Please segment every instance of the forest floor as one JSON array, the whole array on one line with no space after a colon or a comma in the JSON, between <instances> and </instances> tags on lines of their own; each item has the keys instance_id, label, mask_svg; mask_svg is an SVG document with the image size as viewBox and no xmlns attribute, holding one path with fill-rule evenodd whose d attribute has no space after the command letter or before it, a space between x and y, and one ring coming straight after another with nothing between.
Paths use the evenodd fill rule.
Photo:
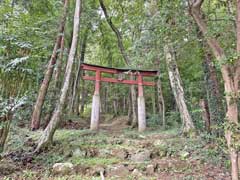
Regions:
<instances>
[{"instance_id":1,"label":"forest floor","mask_svg":"<svg viewBox=\"0 0 240 180\"><path fill-rule=\"evenodd\" d=\"M25 128L13 128L6 149L6 153L0 163L0 179L7 180L13 179L20 180L33 180L37 179L62 180L101 180L100 173L102 171L106 180L113 180L117 179L124 180L223 180L230 180L230 176L228 168L229 162L226 157L220 155L218 146L212 142L206 140L206 137L200 136L193 138L184 138L179 135L177 129L165 131L158 129L148 129L148 131L140 134L134 129L129 128L126 117L113 118L110 123L108 121L101 125L100 132L96 133L90 131L86 129L78 130L82 127L72 122L64 125L66 128L57 131L54 137L54 145L35 156L31 156L28 152L30 152L34 146L42 131L32 132ZM56 163L71 163L73 166L63 171L55 171L52 166Z\"/></svg>"}]
</instances>

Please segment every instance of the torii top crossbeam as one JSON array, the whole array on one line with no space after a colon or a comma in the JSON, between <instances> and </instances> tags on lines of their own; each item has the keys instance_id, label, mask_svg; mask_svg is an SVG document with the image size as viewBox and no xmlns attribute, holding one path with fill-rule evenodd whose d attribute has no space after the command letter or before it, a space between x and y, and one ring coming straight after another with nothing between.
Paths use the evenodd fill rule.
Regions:
<instances>
[{"instance_id":1,"label":"torii top crossbeam","mask_svg":"<svg viewBox=\"0 0 240 180\"><path fill-rule=\"evenodd\" d=\"M138 129L140 132L145 130L146 128L146 123L145 102L143 92L143 86L155 86L155 82L144 81L143 78L144 76L148 77L152 77L157 75L158 71L150 71L131 69L126 69L112 68L95 65L83 63L82 62L81 67L82 70L91 71L95 72L95 77L93 76L88 76L86 75L82 77L83 79L88 80L94 80L95 82L95 91L93 97L92 105L91 120L90 129L93 130L98 130L99 126L100 112L100 81L104 82L119 83L133 85L138 85ZM116 74L117 78L112 77L112 78L105 77L101 77L102 73ZM125 75L129 75L131 77L135 76L138 80L134 80L134 78L127 79L127 77L125 80Z\"/></svg>"},{"instance_id":2,"label":"torii top crossbeam","mask_svg":"<svg viewBox=\"0 0 240 180\"><path fill-rule=\"evenodd\" d=\"M145 76L149 77L154 76L156 76L158 71L154 70L143 70L129 69L113 68L96 65L95 65L84 63L81 64L81 69L84 70L91 71L95 71L96 73L96 77L92 76L83 76L83 79L88 80L94 80L98 81L115 83L130 84L134 84L138 85L140 82L142 85L149 86L153 86L156 84L153 82L144 81L141 79ZM106 73L115 74L119 75L117 79L113 78L101 77L101 73ZM126 79L125 78L124 80L122 75L127 75L134 76L138 77L138 81ZM142 84L141 82L142 80Z\"/></svg>"}]
</instances>

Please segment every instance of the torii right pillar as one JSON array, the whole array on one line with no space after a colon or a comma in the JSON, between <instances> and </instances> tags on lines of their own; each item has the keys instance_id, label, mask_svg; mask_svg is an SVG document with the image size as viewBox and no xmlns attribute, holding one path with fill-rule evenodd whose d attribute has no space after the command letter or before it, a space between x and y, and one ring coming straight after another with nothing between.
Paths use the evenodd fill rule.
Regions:
<instances>
[{"instance_id":1,"label":"torii right pillar","mask_svg":"<svg viewBox=\"0 0 240 180\"><path fill-rule=\"evenodd\" d=\"M142 73L138 73L138 131L141 132L145 131L146 129L146 117L145 106L145 102L143 90L143 78L141 74Z\"/></svg>"}]
</instances>

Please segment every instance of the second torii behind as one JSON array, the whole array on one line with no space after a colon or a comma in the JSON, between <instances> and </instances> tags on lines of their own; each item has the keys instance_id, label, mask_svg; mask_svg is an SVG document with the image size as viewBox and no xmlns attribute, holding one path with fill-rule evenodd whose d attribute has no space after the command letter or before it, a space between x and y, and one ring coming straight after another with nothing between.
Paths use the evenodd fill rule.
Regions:
<instances>
[{"instance_id":1,"label":"second torii behind","mask_svg":"<svg viewBox=\"0 0 240 180\"><path fill-rule=\"evenodd\" d=\"M140 133L146 129L146 120L145 103L143 90L143 86L155 86L155 83L153 82L144 81L143 78L144 76L151 77L156 76L158 72L154 70L150 71L140 70L126 69L112 68L95 65L83 63L81 65L81 69L84 70L91 71L95 72L95 77L93 76L88 76L86 75L82 77L85 80L91 80L95 81L95 92L94 92L92 104L91 119L90 129L93 130L98 130L99 128L100 110L100 82L120 83L125 84L134 85L138 85L138 129ZM115 78L101 77L101 73L103 73L116 74L118 78ZM136 76L138 80L132 80L126 79L124 78L125 74L129 76Z\"/></svg>"}]
</instances>

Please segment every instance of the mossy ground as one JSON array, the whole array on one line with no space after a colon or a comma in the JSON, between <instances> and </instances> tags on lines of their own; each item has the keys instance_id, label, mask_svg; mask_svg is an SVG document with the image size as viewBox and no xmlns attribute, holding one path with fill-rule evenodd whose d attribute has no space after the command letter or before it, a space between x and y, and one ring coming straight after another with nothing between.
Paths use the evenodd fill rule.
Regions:
<instances>
[{"instance_id":1,"label":"mossy ground","mask_svg":"<svg viewBox=\"0 0 240 180\"><path fill-rule=\"evenodd\" d=\"M72 130L61 129L57 131L54 137L54 144L46 150L27 161L25 157L33 148L42 131L32 132L27 129L15 128L9 137L9 141L6 147L5 155L2 161L3 164L14 165L13 171L4 175L4 172L0 177L5 180L15 179L22 180L44 179L55 180L96 180L101 179L97 170L98 167L104 168L113 167L120 164L127 166L132 166L141 172L141 176L135 177L130 170L128 175L118 178L123 180L140 179L156 180L159 179L168 180L215 179L230 179L228 170L229 161L221 153L218 146L200 136L193 138L187 138L181 137L178 133L178 129L173 129L165 131L158 129L152 129L140 134L134 129L126 127L120 131L112 132L111 127L105 128L97 133L93 133L88 130ZM128 157L124 158L114 155L113 151L127 151L129 154L148 149L151 153L151 160L140 163L133 162ZM53 164L59 162L71 162L77 167L71 174L64 176L53 175L51 171ZM148 174L145 167L150 164L155 164L156 168L154 173ZM108 176L107 179L117 179L117 178Z\"/></svg>"}]
</instances>

